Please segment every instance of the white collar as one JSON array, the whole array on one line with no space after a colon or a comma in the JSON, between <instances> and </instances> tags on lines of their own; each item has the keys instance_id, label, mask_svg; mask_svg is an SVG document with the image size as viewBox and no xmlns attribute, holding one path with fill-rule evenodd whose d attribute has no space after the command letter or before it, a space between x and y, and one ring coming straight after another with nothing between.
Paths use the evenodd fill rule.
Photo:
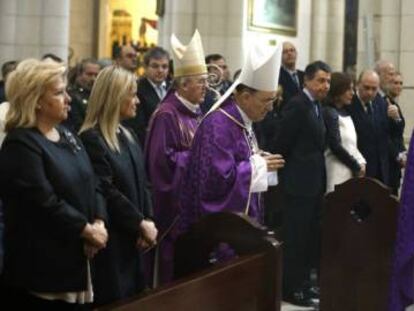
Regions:
<instances>
[{"instance_id":1,"label":"white collar","mask_svg":"<svg viewBox=\"0 0 414 311\"><path fill-rule=\"evenodd\" d=\"M148 78L146 78L150 84L151 84L154 89L156 89L160 87L164 88L165 90L166 86L166 82L165 80L160 84L156 84L151 80Z\"/></svg>"},{"instance_id":2,"label":"white collar","mask_svg":"<svg viewBox=\"0 0 414 311\"><path fill-rule=\"evenodd\" d=\"M188 109L194 113L198 113L199 109L200 109L200 105L198 104L194 104L179 95L178 92L175 92L175 95L184 106Z\"/></svg>"},{"instance_id":3,"label":"white collar","mask_svg":"<svg viewBox=\"0 0 414 311\"><path fill-rule=\"evenodd\" d=\"M307 96L310 100L312 102L314 102L315 99L314 98L310 92L307 88L304 88L303 91Z\"/></svg>"},{"instance_id":4,"label":"white collar","mask_svg":"<svg viewBox=\"0 0 414 311\"><path fill-rule=\"evenodd\" d=\"M290 75L297 74L297 70L296 69L292 70L288 69L288 68L283 66L283 67Z\"/></svg>"},{"instance_id":5,"label":"white collar","mask_svg":"<svg viewBox=\"0 0 414 311\"><path fill-rule=\"evenodd\" d=\"M241 116L244 123L244 124L249 131L252 130L252 122L245 112L236 104L236 106Z\"/></svg>"}]
</instances>

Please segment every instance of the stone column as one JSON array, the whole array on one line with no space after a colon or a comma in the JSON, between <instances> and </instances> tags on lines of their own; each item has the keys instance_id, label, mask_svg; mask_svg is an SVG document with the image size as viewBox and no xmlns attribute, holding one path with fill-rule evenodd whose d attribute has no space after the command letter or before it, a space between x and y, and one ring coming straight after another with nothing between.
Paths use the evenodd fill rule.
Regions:
<instances>
[{"instance_id":1,"label":"stone column","mask_svg":"<svg viewBox=\"0 0 414 311\"><path fill-rule=\"evenodd\" d=\"M69 10L70 0L0 0L0 62L12 59L22 59L32 57L38 58L46 53L53 53L65 60L67 59L68 52L69 32Z\"/></svg>"},{"instance_id":2,"label":"stone column","mask_svg":"<svg viewBox=\"0 0 414 311\"><path fill-rule=\"evenodd\" d=\"M310 61L321 60L326 62L335 70L342 70L343 56L344 26L345 0L314 0L312 3L312 10L313 14L312 18L311 47L311 54Z\"/></svg>"}]
</instances>

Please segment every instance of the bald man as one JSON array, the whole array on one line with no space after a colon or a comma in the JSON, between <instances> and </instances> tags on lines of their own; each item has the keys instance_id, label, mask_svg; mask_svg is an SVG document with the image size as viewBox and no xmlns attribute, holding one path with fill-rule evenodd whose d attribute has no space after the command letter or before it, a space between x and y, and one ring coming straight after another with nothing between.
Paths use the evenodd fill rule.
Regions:
<instances>
[{"instance_id":1,"label":"bald man","mask_svg":"<svg viewBox=\"0 0 414 311\"><path fill-rule=\"evenodd\" d=\"M388 185L389 181L389 132L390 128L389 119L387 113L387 104L378 94L380 86L380 79L378 74L372 70L364 70L360 75L357 84L356 93L351 104L348 109L354 123L357 134L358 148L366 160L366 176L378 179Z\"/></svg>"},{"instance_id":2,"label":"bald man","mask_svg":"<svg viewBox=\"0 0 414 311\"><path fill-rule=\"evenodd\" d=\"M283 90L283 100L282 105L287 102L294 96L300 93L303 87L304 76L304 72L296 68L297 56L297 51L295 46L290 42L287 41L283 43L282 62L282 66L280 72L279 80L279 84Z\"/></svg>"}]
</instances>

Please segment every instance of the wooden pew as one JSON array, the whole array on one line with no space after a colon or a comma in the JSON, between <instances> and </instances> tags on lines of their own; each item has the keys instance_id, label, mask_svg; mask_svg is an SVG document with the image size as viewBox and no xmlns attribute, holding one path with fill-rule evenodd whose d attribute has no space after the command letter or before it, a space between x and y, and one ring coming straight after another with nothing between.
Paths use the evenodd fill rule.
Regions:
<instances>
[{"instance_id":1,"label":"wooden pew","mask_svg":"<svg viewBox=\"0 0 414 311\"><path fill-rule=\"evenodd\" d=\"M323 213L320 283L321 289L321 311L382 311L387 309L388 280L390 275L393 247L396 231L398 201L396 197L392 196L390 190L378 181L366 178L356 178L336 187L335 191L326 196Z\"/></svg>"},{"instance_id":2,"label":"wooden pew","mask_svg":"<svg viewBox=\"0 0 414 311\"><path fill-rule=\"evenodd\" d=\"M279 311L281 299L281 267L282 261L280 244L274 239L273 234L255 223L245 216L226 213L216 213L205 217L186 234L177 241L176 247L175 268L179 279L170 285L153 290L144 295L138 296L98 310L130 311L231 311ZM219 244L224 242L231 246L237 254L237 258L230 259L228 262L212 264L209 260L210 254Z\"/></svg>"}]
</instances>

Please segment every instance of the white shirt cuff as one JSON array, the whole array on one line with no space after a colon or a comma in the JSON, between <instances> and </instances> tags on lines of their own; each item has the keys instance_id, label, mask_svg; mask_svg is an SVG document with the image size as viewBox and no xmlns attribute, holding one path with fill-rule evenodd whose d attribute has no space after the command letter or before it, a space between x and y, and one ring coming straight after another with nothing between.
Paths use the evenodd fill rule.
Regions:
<instances>
[{"instance_id":1,"label":"white shirt cuff","mask_svg":"<svg viewBox=\"0 0 414 311\"><path fill-rule=\"evenodd\" d=\"M267 190L268 188L268 182L267 167L266 160L261 156L257 154L255 154L250 157L250 159L252 170L251 192L255 193L259 192L263 192Z\"/></svg>"}]
</instances>

